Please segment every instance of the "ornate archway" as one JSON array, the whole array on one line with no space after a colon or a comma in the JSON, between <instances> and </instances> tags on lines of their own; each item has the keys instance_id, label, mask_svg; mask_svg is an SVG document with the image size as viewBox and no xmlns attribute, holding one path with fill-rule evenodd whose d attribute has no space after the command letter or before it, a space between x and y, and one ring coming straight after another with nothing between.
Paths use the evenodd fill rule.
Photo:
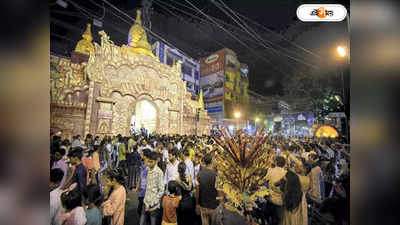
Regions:
<instances>
[{"instance_id":1,"label":"ornate archway","mask_svg":"<svg viewBox=\"0 0 400 225\"><path fill-rule=\"evenodd\" d=\"M143 126L149 133L156 132L158 129L158 111L156 106L153 102L146 99L137 100L134 111L131 117L131 127L137 132Z\"/></svg>"}]
</instances>

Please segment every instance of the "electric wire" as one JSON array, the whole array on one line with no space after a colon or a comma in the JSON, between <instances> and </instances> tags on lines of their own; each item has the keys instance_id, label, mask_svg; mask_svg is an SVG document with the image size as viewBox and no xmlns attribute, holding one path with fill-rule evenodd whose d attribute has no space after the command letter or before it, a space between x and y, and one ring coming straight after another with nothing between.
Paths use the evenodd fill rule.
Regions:
<instances>
[{"instance_id":1,"label":"electric wire","mask_svg":"<svg viewBox=\"0 0 400 225\"><path fill-rule=\"evenodd\" d=\"M248 21L259 27L268 32L286 41L296 47L302 50L319 58L321 58L322 57L305 48L290 40L289 40L282 35L273 31L270 29L252 20L237 12L235 13L239 14L237 15ZM175 1L171 1L178 5L196 12L196 10L182 3ZM215 17L212 18L216 19Z\"/></svg>"},{"instance_id":2,"label":"electric wire","mask_svg":"<svg viewBox=\"0 0 400 225\"><path fill-rule=\"evenodd\" d=\"M238 41L238 42L244 46L249 50L256 56L261 59L262 59L268 63L271 64L272 68L276 70L284 75L287 75L283 71L273 66L273 64L271 61L264 57L260 56L246 44L236 37L230 32L226 30L226 29L216 22L206 14L204 12L200 11L199 12L204 15L203 16L207 17L210 21L212 21L219 27L233 38ZM197 10L199 10L198 8L189 1L187 0L184 1L186 2L190 5Z\"/></svg>"},{"instance_id":3,"label":"electric wire","mask_svg":"<svg viewBox=\"0 0 400 225\"><path fill-rule=\"evenodd\" d=\"M304 72L300 71L290 64L288 63L290 62L283 61L287 66L288 67L295 72L302 74L304 74ZM248 39L254 43L257 43L255 44L259 45L259 43L251 39ZM156 0L155 0L157 4L158 3L162 3L160 1ZM274 64L272 62L268 62L272 65ZM277 70L279 69L277 69L272 66L273 69ZM216 24L214 23L210 23L214 25ZM222 23L223 23L227 24L226 23L222 21ZM172 6L172 7L177 8L173 6ZM205 21L208 22L209 24L209 21ZM278 71L282 72L281 70ZM165 2L164 4L166 4ZM170 6L172 5L168 5ZM212 17L211 15L210 17ZM229 25L228 23L227 25Z\"/></svg>"},{"instance_id":4,"label":"electric wire","mask_svg":"<svg viewBox=\"0 0 400 225\"><path fill-rule=\"evenodd\" d=\"M150 33L157 38L163 42L171 47L172 47L180 51L181 52L185 52L181 50L174 45L172 44L156 33L152 31L148 28L144 26L142 26L146 31ZM127 17L131 20L136 23L136 20L123 11L106 0L101 0L104 2L112 8L117 11L123 15ZM203 51L205 50L200 49Z\"/></svg>"},{"instance_id":5,"label":"electric wire","mask_svg":"<svg viewBox=\"0 0 400 225\"><path fill-rule=\"evenodd\" d=\"M211 0L211 2L233 20L240 26L251 36L256 40L259 41L262 46L273 51L277 54L282 54L298 62L311 67L315 69L320 67L311 64L282 52L280 52L271 47L266 47L264 41L268 42L268 41L263 39L253 30L243 21L236 15L235 11L234 11L227 6L222 0L218 0L223 5L219 5L215 0ZM222 7L224 7L229 10L232 14L236 16L240 22L239 22L230 14ZM249 31L250 29L253 33L253 34Z\"/></svg>"}]
</instances>

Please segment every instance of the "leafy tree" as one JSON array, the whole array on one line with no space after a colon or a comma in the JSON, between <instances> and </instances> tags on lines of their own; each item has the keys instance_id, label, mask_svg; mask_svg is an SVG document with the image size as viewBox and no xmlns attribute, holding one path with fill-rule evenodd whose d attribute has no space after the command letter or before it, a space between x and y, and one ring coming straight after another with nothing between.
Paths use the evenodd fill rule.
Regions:
<instances>
[{"instance_id":1,"label":"leafy tree","mask_svg":"<svg viewBox=\"0 0 400 225\"><path fill-rule=\"evenodd\" d=\"M288 102L293 106L298 105L299 102L302 102L299 108L305 110L311 108L317 119L322 119L331 112L343 111L342 103L335 98L335 95L339 95L341 100L342 96L340 96L340 81L337 75L331 72L320 72L308 73L301 73L289 76L286 82L283 82L284 98L292 100Z\"/></svg>"}]
</instances>

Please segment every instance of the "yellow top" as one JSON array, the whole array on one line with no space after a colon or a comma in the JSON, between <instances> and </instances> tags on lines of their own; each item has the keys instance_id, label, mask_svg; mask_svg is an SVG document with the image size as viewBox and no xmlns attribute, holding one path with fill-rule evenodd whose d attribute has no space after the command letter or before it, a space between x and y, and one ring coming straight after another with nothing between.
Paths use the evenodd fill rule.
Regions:
<instances>
[{"instance_id":1,"label":"yellow top","mask_svg":"<svg viewBox=\"0 0 400 225\"><path fill-rule=\"evenodd\" d=\"M129 33L128 41L129 43L129 51L134 53L150 55L150 56L155 57L152 52L151 45L148 43L146 31L143 29L141 19L141 11L137 10L136 23L130 28Z\"/></svg>"},{"instance_id":2,"label":"yellow top","mask_svg":"<svg viewBox=\"0 0 400 225\"><path fill-rule=\"evenodd\" d=\"M91 32L91 24L87 24L87 26L86 31L82 34L82 38L84 38L78 42L76 46L75 51L84 54L89 55L90 51L92 54L94 51L94 46L92 42L93 38Z\"/></svg>"}]
</instances>

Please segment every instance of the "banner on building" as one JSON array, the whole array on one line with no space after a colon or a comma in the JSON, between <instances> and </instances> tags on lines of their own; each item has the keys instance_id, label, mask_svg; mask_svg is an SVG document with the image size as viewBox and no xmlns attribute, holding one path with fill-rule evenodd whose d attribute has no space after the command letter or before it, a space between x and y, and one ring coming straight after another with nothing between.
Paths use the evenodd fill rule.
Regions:
<instances>
[{"instance_id":1,"label":"banner on building","mask_svg":"<svg viewBox=\"0 0 400 225\"><path fill-rule=\"evenodd\" d=\"M207 102L206 100L209 99L223 96L224 92L224 78L223 71L222 71L215 73L202 78L200 81L200 87L203 91L203 99Z\"/></svg>"},{"instance_id":2,"label":"banner on building","mask_svg":"<svg viewBox=\"0 0 400 225\"><path fill-rule=\"evenodd\" d=\"M201 72L200 77L203 77L211 75L224 70L224 60L225 62L224 56L224 52L221 50L207 57L201 59L200 62L200 70Z\"/></svg>"}]
</instances>

